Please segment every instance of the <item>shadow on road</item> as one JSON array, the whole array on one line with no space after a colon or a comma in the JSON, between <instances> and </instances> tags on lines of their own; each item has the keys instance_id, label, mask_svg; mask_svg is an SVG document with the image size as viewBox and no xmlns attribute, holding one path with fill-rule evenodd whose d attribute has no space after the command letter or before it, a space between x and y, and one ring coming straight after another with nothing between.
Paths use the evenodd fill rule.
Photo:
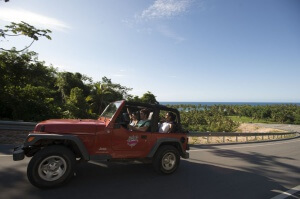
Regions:
<instances>
[{"instance_id":1,"label":"shadow on road","mask_svg":"<svg viewBox=\"0 0 300 199\"><path fill-rule=\"evenodd\" d=\"M269 198L277 194L271 190L284 190L285 188L270 179L258 174L198 163L196 162L182 161L178 170L173 175L159 175L154 172L151 164L126 164L106 163L101 166L89 163L78 165L77 170L77 175L66 185L55 189L45 190L41 190L34 187L29 183L24 172L19 172L19 167L25 167L23 164L16 168L8 168L0 171L0 184L1 194L3 198L19 199L20 198L28 198L32 199L37 198L80 198L82 199L87 198L113 198L132 199L137 198L141 199L152 198L192 199L207 198L257 198Z\"/></svg>"},{"instance_id":2,"label":"shadow on road","mask_svg":"<svg viewBox=\"0 0 300 199\"><path fill-rule=\"evenodd\" d=\"M218 162L220 164L213 164L217 166L222 166L226 165L228 166L235 165L234 161L242 163L241 166L232 166L235 168L273 178L285 185L289 184L298 185L300 182L300 170L299 159L296 158L300 147L296 148L297 144L293 143L294 144L293 148L290 144L290 148L286 152L282 153L277 148L278 155L269 155L274 154L273 149L278 146L269 147L264 149L264 151L260 152L247 151L241 152L241 150L235 149L226 149L218 148L222 145L201 145L195 148L202 149L208 153L207 156L214 156L214 161L211 161L214 163ZM209 162L199 161L199 163L211 163ZM222 161L227 162L222 165ZM268 150L269 154L265 152ZM287 154L290 157L286 157ZM281 149L284 151L285 149Z\"/></svg>"},{"instance_id":3,"label":"shadow on road","mask_svg":"<svg viewBox=\"0 0 300 199\"><path fill-rule=\"evenodd\" d=\"M299 165L294 165L286 162L295 160L294 158L263 154L258 152L241 152L233 150L223 149L217 149L217 148L211 151L215 156L224 157L228 159L230 158L234 160L239 160L246 163L247 166L242 166L241 168L246 171L259 174L266 176L271 176L278 179L282 178L282 181L287 181L291 183L296 185L300 183L299 175L300 173L300 169ZM249 164L253 165L255 166L249 166ZM297 174L293 176L290 174Z\"/></svg>"},{"instance_id":4,"label":"shadow on road","mask_svg":"<svg viewBox=\"0 0 300 199\"><path fill-rule=\"evenodd\" d=\"M0 154L4 154L9 155L13 153L13 150L15 146L14 145L10 145L0 144Z\"/></svg>"}]
</instances>

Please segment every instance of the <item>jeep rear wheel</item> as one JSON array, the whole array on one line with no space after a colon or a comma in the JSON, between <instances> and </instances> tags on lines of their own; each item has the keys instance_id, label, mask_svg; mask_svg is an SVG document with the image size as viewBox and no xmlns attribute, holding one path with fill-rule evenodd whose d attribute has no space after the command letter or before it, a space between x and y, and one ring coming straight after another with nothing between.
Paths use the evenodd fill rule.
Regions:
<instances>
[{"instance_id":1,"label":"jeep rear wheel","mask_svg":"<svg viewBox=\"0 0 300 199\"><path fill-rule=\"evenodd\" d=\"M180 156L177 149L176 148L172 146L167 145L165 146L160 147L154 157L153 162L153 166L156 172L163 174L170 174L174 172L178 167L180 162Z\"/></svg>"},{"instance_id":2,"label":"jeep rear wheel","mask_svg":"<svg viewBox=\"0 0 300 199\"><path fill-rule=\"evenodd\" d=\"M65 183L72 177L74 173L75 161L75 157L74 153L67 148L63 146L50 146L43 149L34 155L29 164L27 170L27 175L30 182L35 186L41 188L48 188L57 186L61 185Z\"/></svg>"}]
</instances>

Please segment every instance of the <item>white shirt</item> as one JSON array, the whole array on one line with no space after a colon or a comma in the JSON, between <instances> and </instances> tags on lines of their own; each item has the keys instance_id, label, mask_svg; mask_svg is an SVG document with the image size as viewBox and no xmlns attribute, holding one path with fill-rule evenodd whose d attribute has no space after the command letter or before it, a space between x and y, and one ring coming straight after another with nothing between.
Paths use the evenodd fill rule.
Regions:
<instances>
[{"instance_id":1,"label":"white shirt","mask_svg":"<svg viewBox=\"0 0 300 199\"><path fill-rule=\"evenodd\" d=\"M159 128L159 132L162 133L167 133L168 132L170 128L170 124L166 122L165 122L161 124Z\"/></svg>"}]
</instances>

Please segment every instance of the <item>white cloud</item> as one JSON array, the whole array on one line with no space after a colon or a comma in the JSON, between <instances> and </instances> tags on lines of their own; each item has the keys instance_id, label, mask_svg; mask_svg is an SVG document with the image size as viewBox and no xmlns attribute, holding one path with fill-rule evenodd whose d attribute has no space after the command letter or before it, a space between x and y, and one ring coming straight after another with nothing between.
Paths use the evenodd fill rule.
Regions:
<instances>
[{"instance_id":1,"label":"white cloud","mask_svg":"<svg viewBox=\"0 0 300 199\"><path fill-rule=\"evenodd\" d=\"M173 39L177 42L177 43L182 42L186 40L185 38L180 36L176 33L166 26L161 26L158 28L158 32L159 32L166 37Z\"/></svg>"},{"instance_id":2,"label":"white cloud","mask_svg":"<svg viewBox=\"0 0 300 199\"><path fill-rule=\"evenodd\" d=\"M114 74L111 76L116 77L125 77L125 75L121 74Z\"/></svg>"},{"instance_id":3,"label":"white cloud","mask_svg":"<svg viewBox=\"0 0 300 199\"><path fill-rule=\"evenodd\" d=\"M31 25L47 29L55 30L64 31L71 28L68 25L61 21L57 19L49 17L39 14L29 11L21 9L16 9L0 8L0 20L8 22L19 22L23 21L30 24Z\"/></svg>"},{"instance_id":4,"label":"white cloud","mask_svg":"<svg viewBox=\"0 0 300 199\"><path fill-rule=\"evenodd\" d=\"M147 28L141 28L137 29L137 32L141 33L145 33L149 35L151 35L153 31L153 29L149 27L145 27Z\"/></svg>"},{"instance_id":5,"label":"white cloud","mask_svg":"<svg viewBox=\"0 0 300 199\"><path fill-rule=\"evenodd\" d=\"M147 19L162 18L175 16L187 11L187 10L191 3L191 0L156 0L153 5L152 5L148 8L142 12L142 14L137 18L143 19Z\"/></svg>"},{"instance_id":6,"label":"white cloud","mask_svg":"<svg viewBox=\"0 0 300 199\"><path fill-rule=\"evenodd\" d=\"M178 34L173 30L168 27L163 25L158 27L153 27L153 23L151 23L151 19L171 19L175 16L177 16L187 12L191 6L192 3L194 3L194 0L155 0L152 5L151 5L146 9L141 12L141 14L136 14L133 20L121 20L124 24L131 28L136 28L137 33L145 33L149 35L153 34L155 31L158 32L165 37L171 39L175 40L176 44L185 41L186 39Z\"/></svg>"}]
</instances>

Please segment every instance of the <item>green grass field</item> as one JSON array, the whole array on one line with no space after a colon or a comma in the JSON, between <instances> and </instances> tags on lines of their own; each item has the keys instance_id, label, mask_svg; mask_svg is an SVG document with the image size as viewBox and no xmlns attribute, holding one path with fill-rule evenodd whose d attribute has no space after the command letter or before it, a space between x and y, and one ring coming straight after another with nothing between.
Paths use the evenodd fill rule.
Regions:
<instances>
[{"instance_id":1,"label":"green grass field","mask_svg":"<svg viewBox=\"0 0 300 199\"><path fill-rule=\"evenodd\" d=\"M265 120L258 120L256 119L252 120L252 118L243 116L242 117L236 116L228 116L229 118L236 122L245 123L272 123L272 122Z\"/></svg>"}]
</instances>

